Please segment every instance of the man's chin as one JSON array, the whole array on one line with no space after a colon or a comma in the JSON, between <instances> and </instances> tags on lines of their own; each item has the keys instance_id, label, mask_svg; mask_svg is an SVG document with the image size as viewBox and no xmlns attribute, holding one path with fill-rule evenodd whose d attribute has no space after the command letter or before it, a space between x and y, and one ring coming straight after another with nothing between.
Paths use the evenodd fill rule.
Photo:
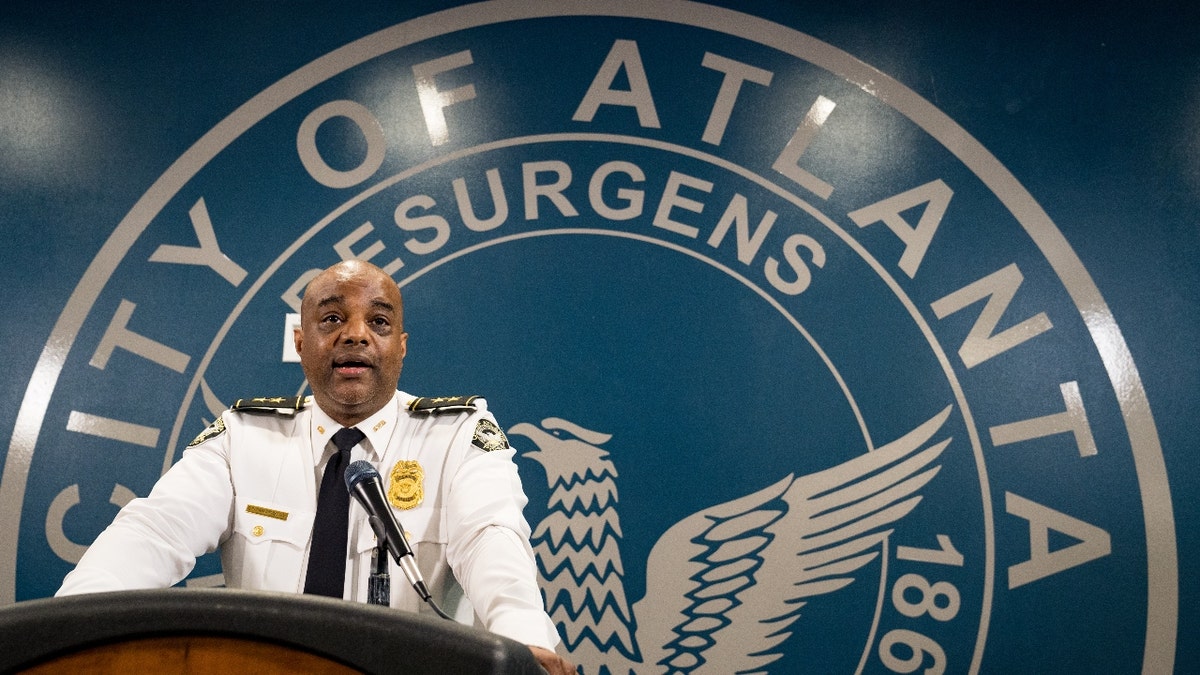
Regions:
<instances>
[{"instance_id":1,"label":"man's chin","mask_svg":"<svg viewBox=\"0 0 1200 675\"><path fill-rule=\"evenodd\" d=\"M334 386L322 397L317 397L319 404L323 399L341 411L361 413L368 415L376 411L368 408L375 406L382 406L390 397L390 391L387 397L377 391L374 387L364 386Z\"/></svg>"},{"instance_id":2,"label":"man's chin","mask_svg":"<svg viewBox=\"0 0 1200 675\"><path fill-rule=\"evenodd\" d=\"M343 407L350 408L358 408L369 404L372 400L371 391L354 389L349 391L343 390L336 390L330 393L329 398L337 404Z\"/></svg>"}]
</instances>

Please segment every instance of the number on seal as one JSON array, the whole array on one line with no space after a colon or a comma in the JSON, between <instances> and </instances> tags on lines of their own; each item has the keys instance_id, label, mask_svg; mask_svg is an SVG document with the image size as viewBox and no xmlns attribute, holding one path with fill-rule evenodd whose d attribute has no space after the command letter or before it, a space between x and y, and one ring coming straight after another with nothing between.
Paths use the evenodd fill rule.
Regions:
<instances>
[{"instance_id":1,"label":"number on seal","mask_svg":"<svg viewBox=\"0 0 1200 675\"><path fill-rule=\"evenodd\" d=\"M902 673L912 673L922 666L925 660L924 654L929 654L933 659L932 665L923 671L927 675L941 675L945 672L946 662L945 652L940 645L925 635L904 629L894 629L885 634L879 643L879 655L883 664L893 672ZM908 648L912 653L908 659L897 657L892 649L897 645L902 645Z\"/></svg>"},{"instance_id":2,"label":"number on seal","mask_svg":"<svg viewBox=\"0 0 1200 675\"><path fill-rule=\"evenodd\" d=\"M961 599L956 587L944 580L931 585L926 578L911 572L900 577L893 588L892 599L896 609L907 617L915 618L927 613L933 618L939 621L949 621L955 617L960 607ZM922 596L919 602L909 602L905 595L907 589L918 589ZM944 604L939 604L939 598L944 598Z\"/></svg>"},{"instance_id":3,"label":"number on seal","mask_svg":"<svg viewBox=\"0 0 1200 675\"><path fill-rule=\"evenodd\" d=\"M940 549L927 549L905 546L898 546L896 555L896 559L962 567L964 560L963 555L956 549L948 535L938 534L937 539Z\"/></svg>"}]
</instances>

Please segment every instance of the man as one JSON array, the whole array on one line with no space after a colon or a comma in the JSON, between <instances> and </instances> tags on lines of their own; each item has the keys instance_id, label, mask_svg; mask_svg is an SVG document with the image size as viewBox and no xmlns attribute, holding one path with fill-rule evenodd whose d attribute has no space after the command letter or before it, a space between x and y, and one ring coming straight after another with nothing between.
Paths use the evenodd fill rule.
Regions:
<instances>
[{"instance_id":1,"label":"man","mask_svg":"<svg viewBox=\"0 0 1200 675\"><path fill-rule=\"evenodd\" d=\"M191 443L180 461L161 478L147 498L132 501L97 539L57 594L172 586L189 574L198 556L220 547L227 586L239 588L322 593L365 602L376 542L365 511L357 506L331 518L325 491L336 490L349 459L365 459L378 467L388 488L389 500L414 549L417 564L435 596L458 583L487 629L529 645L539 663L551 673L575 672L574 666L554 653L559 637L541 602L527 524L520 512L526 501L507 440L481 399L418 399L396 390L406 351L402 298L396 283L377 266L348 260L321 272L307 287L294 340L313 398L240 400ZM426 609L411 588L398 580L391 588L391 605L415 611ZM344 492L328 500L345 511L350 498ZM334 537L321 537L322 527L334 527ZM322 559L336 562L321 568Z\"/></svg>"}]
</instances>

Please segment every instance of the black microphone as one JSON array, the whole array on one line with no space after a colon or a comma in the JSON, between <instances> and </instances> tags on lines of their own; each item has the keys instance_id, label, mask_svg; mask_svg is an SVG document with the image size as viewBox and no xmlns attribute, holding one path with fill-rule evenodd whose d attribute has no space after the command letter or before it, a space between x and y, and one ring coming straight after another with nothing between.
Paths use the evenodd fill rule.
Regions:
<instances>
[{"instance_id":1,"label":"black microphone","mask_svg":"<svg viewBox=\"0 0 1200 675\"><path fill-rule=\"evenodd\" d=\"M344 477L348 490L366 511L369 517L369 521L379 540L384 543L410 583L424 602L431 603L431 598L417 565L412 551L395 516L386 499L383 489L380 474L367 460L356 460L347 467Z\"/></svg>"}]
</instances>

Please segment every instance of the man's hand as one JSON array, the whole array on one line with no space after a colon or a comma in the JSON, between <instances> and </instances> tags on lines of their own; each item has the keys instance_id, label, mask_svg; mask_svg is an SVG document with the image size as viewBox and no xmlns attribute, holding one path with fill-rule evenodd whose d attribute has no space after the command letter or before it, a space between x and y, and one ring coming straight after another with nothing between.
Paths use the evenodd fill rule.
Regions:
<instances>
[{"instance_id":1,"label":"man's hand","mask_svg":"<svg viewBox=\"0 0 1200 675\"><path fill-rule=\"evenodd\" d=\"M541 667L547 671L550 675L577 675L577 669L575 665L560 656L554 652L544 648L530 645L529 647Z\"/></svg>"}]
</instances>

